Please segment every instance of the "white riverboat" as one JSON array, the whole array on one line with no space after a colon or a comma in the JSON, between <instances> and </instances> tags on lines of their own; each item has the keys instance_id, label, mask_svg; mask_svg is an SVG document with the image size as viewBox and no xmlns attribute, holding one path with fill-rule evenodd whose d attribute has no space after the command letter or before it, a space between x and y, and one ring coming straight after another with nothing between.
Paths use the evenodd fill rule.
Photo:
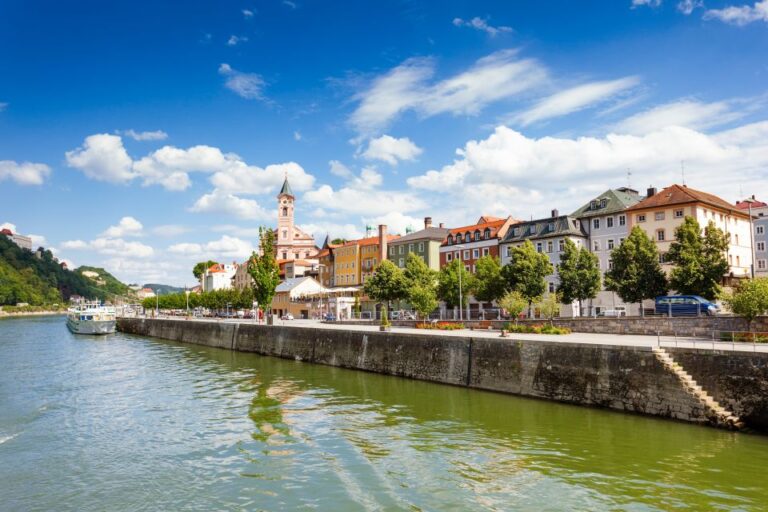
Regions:
<instances>
[{"instance_id":1,"label":"white riverboat","mask_svg":"<svg viewBox=\"0 0 768 512\"><path fill-rule=\"evenodd\" d=\"M100 305L99 303L84 303L73 307L68 310L67 323L68 328L75 334L110 334L116 332L116 312L114 307Z\"/></svg>"}]
</instances>

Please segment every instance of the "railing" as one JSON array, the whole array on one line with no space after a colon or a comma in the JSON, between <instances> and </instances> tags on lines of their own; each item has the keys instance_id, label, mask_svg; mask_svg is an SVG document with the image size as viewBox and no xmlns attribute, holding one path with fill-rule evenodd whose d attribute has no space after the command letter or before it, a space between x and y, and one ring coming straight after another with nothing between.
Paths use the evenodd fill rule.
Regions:
<instances>
[{"instance_id":1,"label":"railing","mask_svg":"<svg viewBox=\"0 0 768 512\"><path fill-rule=\"evenodd\" d=\"M718 350L745 351L758 352L768 352L768 333L764 332L732 331L721 331L713 330L710 337L702 337L680 336L675 333L671 335L663 335L657 332L657 345L661 347L690 348L696 348Z\"/></svg>"}]
</instances>

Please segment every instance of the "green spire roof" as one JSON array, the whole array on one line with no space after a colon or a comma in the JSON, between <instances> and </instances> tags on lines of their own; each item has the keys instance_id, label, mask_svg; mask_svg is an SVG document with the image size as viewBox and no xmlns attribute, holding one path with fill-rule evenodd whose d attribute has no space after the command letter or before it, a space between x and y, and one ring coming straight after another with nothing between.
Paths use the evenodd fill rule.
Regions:
<instances>
[{"instance_id":1,"label":"green spire roof","mask_svg":"<svg viewBox=\"0 0 768 512\"><path fill-rule=\"evenodd\" d=\"M280 191L279 196L283 195L287 195L294 196L286 175L284 182Z\"/></svg>"}]
</instances>

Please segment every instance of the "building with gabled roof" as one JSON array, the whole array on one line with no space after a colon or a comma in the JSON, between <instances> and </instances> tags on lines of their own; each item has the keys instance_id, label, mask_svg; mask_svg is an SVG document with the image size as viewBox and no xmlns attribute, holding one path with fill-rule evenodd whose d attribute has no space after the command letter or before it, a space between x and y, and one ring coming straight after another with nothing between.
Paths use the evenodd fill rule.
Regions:
<instances>
[{"instance_id":1,"label":"building with gabled roof","mask_svg":"<svg viewBox=\"0 0 768 512\"><path fill-rule=\"evenodd\" d=\"M752 225L754 256L754 273L755 277L768 277L768 204L757 200L754 195L744 200L737 201L735 206L749 215L752 214Z\"/></svg>"},{"instance_id":2,"label":"building with gabled roof","mask_svg":"<svg viewBox=\"0 0 768 512\"><path fill-rule=\"evenodd\" d=\"M507 234L511 226L519 222L511 216L504 218L482 215L475 224L450 229L439 250L440 254L440 267L445 266L455 259L462 260L467 270L474 273L476 261L480 258L488 255L500 258L499 243Z\"/></svg>"},{"instance_id":3,"label":"building with gabled roof","mask_svg":"<svg viewBox=\"0 0 768 512\"><path fill-rule=\"evenodd\" d=\"M394 240L389 245L389 252L388 259L395 263L399 268L404 268L407 260L408 254L413 253L421 257L428 266L434 270L439 270L440 266L440 247L450 232L450 229L444 227L442 223L438 226L432 226L432 217L425 217L424 222L424 229L409 233Z\"/></svg>"},{"instance_id":4,"label":"building with gabled roof","mask_svg":"<svg viewBox=\"0 0 768 512\"><path fill-rule=\"evenodd\" d=\"M655 188L649 188L646 198L627 209L629 228L639 226L656 242L665 270L669 271L672 267L663 259L675 237L675 230L689 216L695 218L704 229L710 222L729 235L730 242L726 253L729 269L723 280L723 284L730 285L736 280L747 277L751 274L752 256L751 233L749 214L737 206L728 202L717 196L682 185L674 184L657 192Z\"/></svg>"},{"instance_id":5,"label":"building with gabled roof","mask_svg":"<svg viewBox=\"0 0 768 512\"><path fill-rule=\"evenodd\" d=\"M303 300L303 297L309 296L323 292L325 289L319 282L312 277L308 276L304 277L291 278L283 280L276 288L275 293L271 305L272 313L280 317L288 313L292 315L296 318L310 318L312 304L312 300Z\"/></svg>"}]
</instances>

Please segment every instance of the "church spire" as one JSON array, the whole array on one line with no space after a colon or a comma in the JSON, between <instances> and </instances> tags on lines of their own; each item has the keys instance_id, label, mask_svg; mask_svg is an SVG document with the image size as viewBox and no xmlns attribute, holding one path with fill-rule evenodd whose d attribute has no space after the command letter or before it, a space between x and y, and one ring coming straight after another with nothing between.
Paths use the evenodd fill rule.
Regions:
<instances>
[{"instance_id":1,"label":"church spire","mask_svg":"<svg viewBox=\"0 0 768 512\"><path fill-rule=\"evenodd\" d=\"M288 179L287 174L286 175L282 187L278 195L278 197L285 195L288 195L294 197L294 195L290 186Z\"/></svg>"}]
</instances>

